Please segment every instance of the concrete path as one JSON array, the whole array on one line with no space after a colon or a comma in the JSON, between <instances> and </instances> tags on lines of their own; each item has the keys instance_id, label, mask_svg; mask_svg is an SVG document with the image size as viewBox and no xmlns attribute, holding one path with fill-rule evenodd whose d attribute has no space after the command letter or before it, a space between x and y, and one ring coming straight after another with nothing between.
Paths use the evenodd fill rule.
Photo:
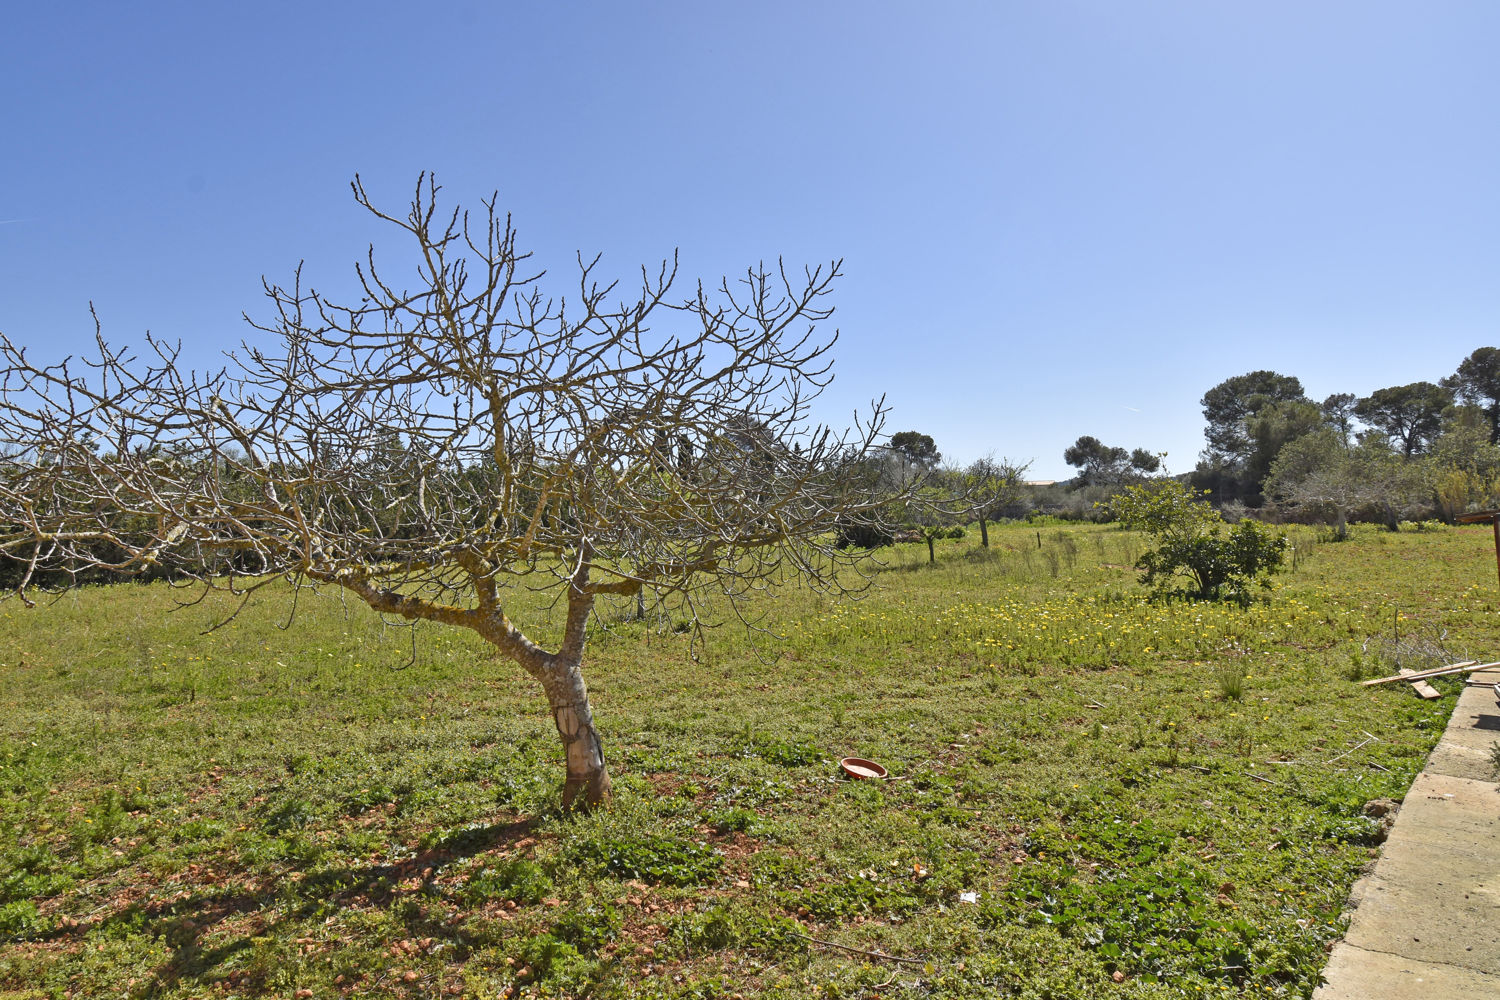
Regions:
<instances>
[{"instance_id":1,"label":"concrete path","mask_svg":"<svg viewBox=\"0 0 1500 1000\"><path fill-rule=\"evenodd\" d=\"M1500 710L1492 684L1500 681L1500 669L1469 675L1488 686L1470 686L1462 693L1444 735L1405 798L1373 871L1354 886L1349 905L1353 913L1346 938L1335 946L1314 1000L1497 1000L1500 996L1500 788L1494 779L1490 747L1500 739Z\"/></svg>"}]
</instances>

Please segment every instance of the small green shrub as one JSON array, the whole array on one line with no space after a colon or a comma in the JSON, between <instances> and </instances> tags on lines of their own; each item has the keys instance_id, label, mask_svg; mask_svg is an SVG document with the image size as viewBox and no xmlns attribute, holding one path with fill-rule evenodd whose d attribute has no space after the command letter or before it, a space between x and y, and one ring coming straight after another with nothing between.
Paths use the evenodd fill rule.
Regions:
<instances>
[{"instance_id":1,"label":"small green shrub","mask_svg":"<svg viewBox=\"0 0 1500 1000\"><path fill-rule=\"evenodd\" d=\"M585 985L590 979L594 966L573 945L550 934L546 933L521 940L515 956L520 967L529 971L525 979L535 983L550 983L560 987L575 987Z\"/></svg>"},{"instance_id":2,"label":"small green shrub","mask_svg":"<svg viewBox=\"0 0 1500 1000\"><path fill-rule=\"evenodd\" d=\"M341 805L345 815L354 816L360 815L375 807L394 801L397 796L388 785L376 782L367 787L355 790L344 795L341 800Z\"/></svg>"},{"instance_id":3,"label":"small green shrub","mask_svg":"<svg viewBox=\"0 0 1500 1000\"><path fill-rule=\"evenodd\" d=\"M757 824L760 816L752 810L741 807L734 807L710 813L705 818L715 829L720 834L748 831Z\"/></svg>"},{"instance_id":4,"label":"small green shrub","mask_svg":"<svg viewBox=\"0 0 1500 1000\"><path fill-rule=\"evenodd\" d=\"M903 882L855 875L836 882L826 883L787 894L786 903L793 908L805 910L819 920L845 919L857 916L873 916L906 915L916 910L920 904L918 897L908 891L908 885Z\"/></svg>"},{"instance_id":5,"label":"small green shrub","mask_svg":"<svg viewBox=\"0 0 1500 1000\"><path fill-rule=\"evenodd\" d=\"M1181 595L1202 600L1231 600L1246 606L1251 601L1250 585L1279 570L1288 544L1285 535L1275 534L1258 522L1245 518L1225 533L1221 516L1203 499L1181 483L1168 481L1129 487L1109 502L1109 512L1126 527L1146 531L1154 537L1158 547L1143 554L1136 567L1142 571L1141 582L1152 587L1157 596ZM1182 578L1189 582L1186 588L1173 587Z\"/></svg>"},{"instance_id":6,"label":"small green shrub","mask_svg":"<svg viewBox=\"0 0 1500 1000\"><path fill-rule=\"evenodd\" d=\"M674 918L668 927L668 937L676 949L686 955L737 948L754 949L772 954L784 954L806 948L800 926L785 916L755 914L721 905L712 905L703 909L686 912Z\"/></svg>"},{"instance_id":7,"label":"small green shrub","mask_svg":"<svg viewBox=\"0 0 1500 1000\"><path fill-rule=\"evenodd\" d=\"M35 933L43 929L43 922L34 903L29 900L18 900L0 905L0 936L15 936L20 937Z\"/></svg>"}]
</instances>

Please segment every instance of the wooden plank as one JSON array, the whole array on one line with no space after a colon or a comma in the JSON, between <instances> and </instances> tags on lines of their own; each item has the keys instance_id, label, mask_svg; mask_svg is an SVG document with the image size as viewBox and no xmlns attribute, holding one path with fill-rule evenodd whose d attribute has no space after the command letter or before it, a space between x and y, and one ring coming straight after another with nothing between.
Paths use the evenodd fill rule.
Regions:
<instances>
[{"instance_id":1,"label":"wooden plank","mask_svg":"<svg viewBox=\"0 0 1500 1000\"><path fill-rule=\"evenodd\" d=\"M1416 680L1411 682L1413 690L1421 697L1429 700L1441 697L1441 693L1424 680ZM1409 676L1417 672L1403 667L1400 672L1405 676Z\"/></svg>"},{"instance_id":2,"label":"wooden plank","mask_svg":"<svg viewBox=\"0 0 1500 1000\"><path fill-rule=\"evenodd\" d=\"M1470 661L1460 663L1407 675L1397 674L1361 682L1363 686L1372 686L1396 682L1425 679L1433 677L1450 675L1500 667L1500 661L1478 664Z\"/></svg>"},{"instance_id":3,"label":"wooden plank","mask_svg":"<svg viewBox=\"0 0 1500 1000\"><path fill-rule=\"evenodd\" d=\"M1401 673L1381 678L1363 681L1362 686L1370 686L1394 682L1400 680L1410 680L1415 674L1416 680L1435 675L1435 671L1424 671L1416 672L1402 667ZM1462 672L1474 665L1476 661L1469 660L1459 662L1435 669L1437 673L1450 672Z\"/></svg>"}]
</instances>

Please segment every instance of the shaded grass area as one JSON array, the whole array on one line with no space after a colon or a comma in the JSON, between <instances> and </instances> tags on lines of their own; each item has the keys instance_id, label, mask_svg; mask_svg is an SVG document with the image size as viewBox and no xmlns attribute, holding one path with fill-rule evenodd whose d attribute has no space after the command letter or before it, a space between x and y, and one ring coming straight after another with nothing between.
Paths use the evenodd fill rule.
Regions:
<instances>
[{"instance_id":1,"label":"shaded grass area","mask_svg":"<svg viewBox=\"0 0 1500 1000\"><path fill-rule=\"evenodd\" d=\"M992 526L989 551L972 537L941 543L935 570L922 544L891 551L862 601L840 603L795 589L760 604L768 637L712 630L696 663L673 615L603 607L588 657L588 674L619 797L615 810L578 819L555 815L561 756L539 693L519 670L461 632L388 629L364 610L305 596L288 628L286 604L263 600L219 632L199 634L227 604L172 610L174 592L163 586L88 589L36 610L0 604L0 988L21 996L306 996L881 997L1309 996L1346 893L1384 833L1362 810L1369 799L1401 797L1445 724L1459 681L1437 680L1446 697L1434 703L1353 682L1383 669L1367 640L1395 629L1430 634L1459 654L1495 658L1495 600L1488 530L1365 531L1337 546L1299 529L1297 568L1251 609L1145 602L1131 571L1141 540L1106 527ZM834 762L847 754L880 760L896 781L844 782ZM512 615L553 631L540 597L523 595Z\"/></svg>"}]
</instances>

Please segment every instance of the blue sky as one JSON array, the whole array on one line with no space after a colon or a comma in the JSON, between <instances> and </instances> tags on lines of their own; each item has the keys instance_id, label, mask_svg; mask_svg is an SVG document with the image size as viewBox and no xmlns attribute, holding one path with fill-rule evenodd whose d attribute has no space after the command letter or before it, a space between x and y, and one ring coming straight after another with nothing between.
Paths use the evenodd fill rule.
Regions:
<instances>
[{"instance_id":1,"label":"blue sky","mask_svg":"<svg viewBox=\"0 0 1500 1000\"><path fill-rule=\"evenodd\" d=\"M1036 477L1066 476L1061 451L1080 434L1168 453L1173 471L1189 469L1202 445L1201 394L1223 378L1264 367L1299 376L1314 398L1445 376L1475 347L1496 344L1500 297L1500 6L1490 2L1126 2L390 3L67 3L10 9L0 53L0 330L44 357L83 349L93 337L87 302L95 301L109 340L137 342L146 330L182 342L199 365L251 334L239 314L261 315L260 275L285 280L300 259L319 289L345 289L365 245L388 237L350 201L347 183L358 170L379 201L400 209L424 168L466 203L497 190L528 245L566 292L575 252L603 253L605 268L624 277L680 248L685 276L713 279L764 259L813 264L840 256L838 378L819 415L837 422L882 393L895 410L890 429L929 432L947 456L965 462L986 453L1032 461Z\"/></svg>"}]
</instances>

